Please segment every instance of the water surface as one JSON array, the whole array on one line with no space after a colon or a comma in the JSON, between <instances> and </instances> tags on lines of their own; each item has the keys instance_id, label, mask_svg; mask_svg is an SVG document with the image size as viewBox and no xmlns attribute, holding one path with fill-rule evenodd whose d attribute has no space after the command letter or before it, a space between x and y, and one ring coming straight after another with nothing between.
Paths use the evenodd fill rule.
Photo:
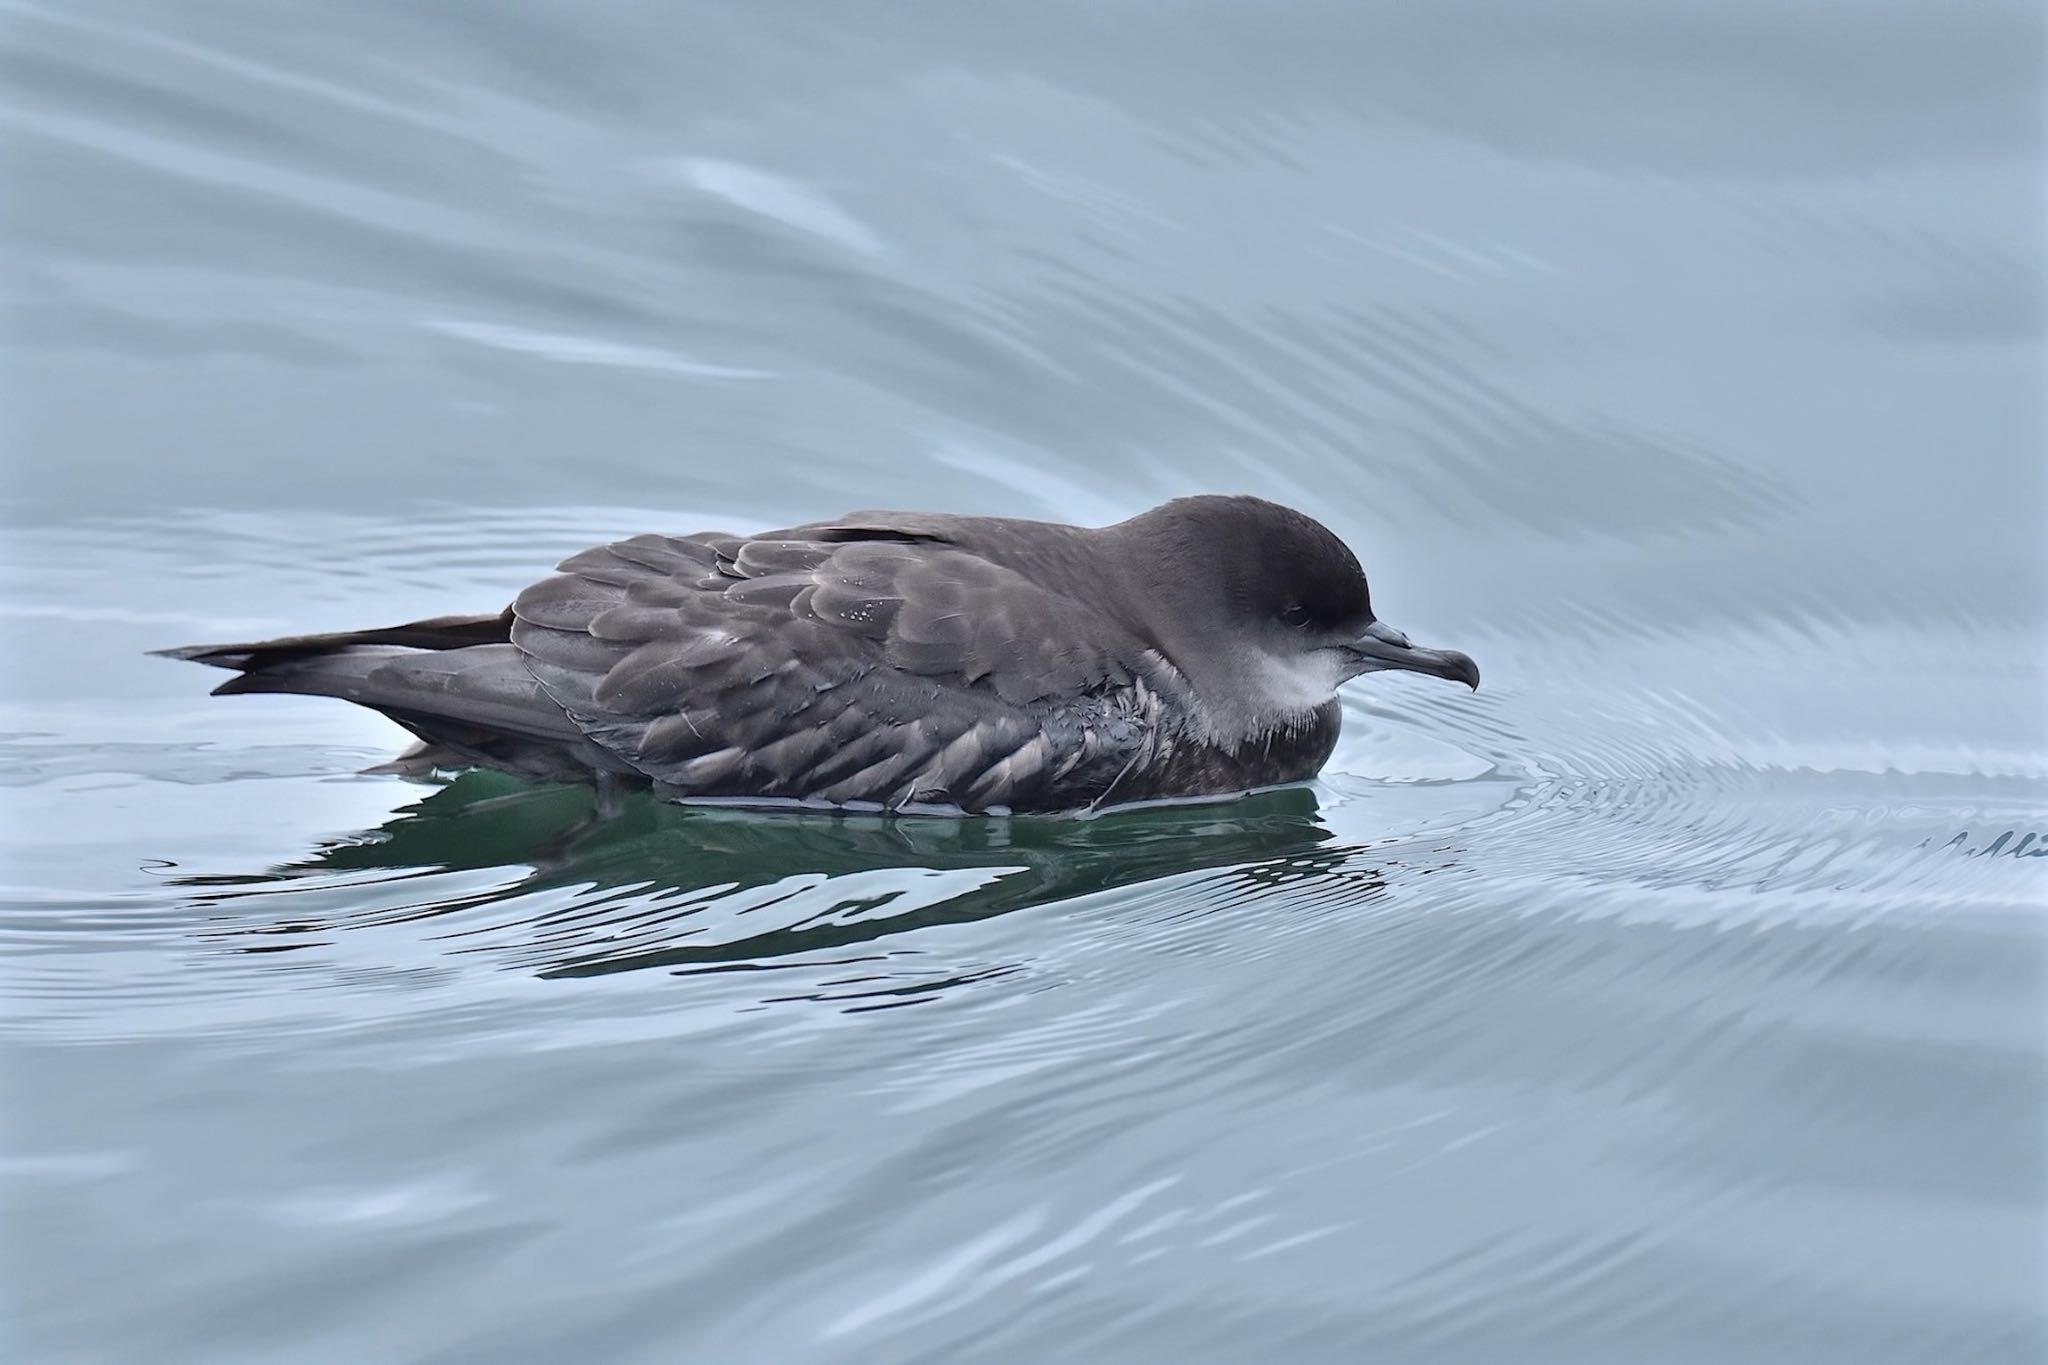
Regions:
<instances>
[{"instance_id":1,"label":"water surface","mask_svg":"<svg viewBox=\"0 0 2048 1365\"><path fill-rule=\"evenodd\" d=\"M626 4L80 0L4 8L6 507L0 1177L6 1354L34 1362L2032 1360L2048 1349L2048 963L2041 910L2048 844L2041 17L2020 3L1704 4ZM1381 676L1349 689L1344 739L1321 781L1233 804L1059 821L777 817L627 802L475 774L433 787L359 774L404 739L378 718L307 698L206 699L207 675L145 649L497 607L561 555L621 533L769 526L880 505L1107 521L1200 490L1257 492L1311 510L1358 548L1389 621L1482 662L1485 692Z\"/></svg>"}]
</instances>

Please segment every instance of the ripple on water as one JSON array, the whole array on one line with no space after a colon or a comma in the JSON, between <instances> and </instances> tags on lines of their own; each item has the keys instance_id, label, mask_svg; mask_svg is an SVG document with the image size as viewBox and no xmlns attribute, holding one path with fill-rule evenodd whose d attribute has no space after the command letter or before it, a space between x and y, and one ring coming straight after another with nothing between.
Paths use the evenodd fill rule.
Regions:
<instances>
[{"instance_id":1,"label":"ripple on water","mask_svg":"<svg viewBox=\"0 0 2048 1365\"><path fill-rule=\"evenodd\" d=\"M1924 751L1950 770L1906 774L1821 739L1788 750L1761 715L1746 737L1728 727L1754 699L1738 692L1710 706L1691 688L1662 685L1656 642L1620 640L1596 665L1640 681L1581 685L1568 661L1533 674L1528 641L1512 636L1470 642L1488 662L1488 690L1465 697L1402 678L1353 689L1344 740L1319 787L1222 806L1119 814L1096 821L889 821L868 817L777 817L635 803L619 818L596 819L583 794L474 775L426 792L347 774L389 751L389 727L346 708L295 703L289 713L193 701L175 739L147 714L97 711L88 726L56 695L28 708L44 726L7 737L24 826L91 840L68 811L176 783L192 822L256 816L266 781L332 806L340 834L304 856L197 867L167 844L143 856L171 861L117 902L23 898L9 915L18 1026L114 1028L212 999L221 1028L277 1010L339 1022L354 991L432 1008L489 997L488 975L510 972L556 982L637 972L690 974L726 1005L888 1010L950 998L1044 988L1034 954L981 941L971 927L1025 910L1059 914L1110 963L1231 956L1240 966L1341 928L1375 953L1419 922L1457 942L1456 979L1435 980L1419 962L1386 970L1424 972L1422 988L1456 1000L1491 981L1488 951L1461 937L1500 917L1641 920L1700 926L1865 922L1887 915L1994 915L2029 891L2042 756L2021 754L1986 773L1970 746ZM420 611L499 601L555 557L648 521L646 512L463 510L460 516L400 522L344 515L206 516L73 525L30 533L24 561L85 559L79 596L132 602L116 633L146 648L164 632L218 634L359 621L367 596L416 598ZM99 1009L63 1005L80 980L126 954L124 978ZM162 573L165 562L241 566L196 594L193 576ZM16 618L48 647L80 622ZM1822 666L1886 645L1828 639ZM1215 933L1220 918L1259 918L1256 938ZM145 690L161 694L171 666L129 658L121 667L155 669ZM252 743L245 730L273 716L281 743ZM1733 642L1723 654L1777 657ZM1570 971L1537 955L1525 969Z\"/></svg>"}]
</instances>

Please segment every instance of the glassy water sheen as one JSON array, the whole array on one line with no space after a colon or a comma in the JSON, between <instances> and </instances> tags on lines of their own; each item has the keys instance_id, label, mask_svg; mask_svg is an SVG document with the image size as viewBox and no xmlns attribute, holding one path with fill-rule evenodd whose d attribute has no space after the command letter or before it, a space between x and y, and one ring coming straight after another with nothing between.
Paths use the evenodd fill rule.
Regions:
<instances>
[{"instance_id":1,"label":"glassy water sheen","mask_svg":"<svg viewBox=\"0 0 2048 1365\"><path fill-rule=\"evenodd\" d=\"M2032 1361L2048 1348L2044 668L2042 14L2030 3L983 3L9 0L4 9L7 535L1 1164L5 1358L25 1362ZM1388 620L1483 663L1483 693L1398 677L1354 685L1340 751L1312 789L1082 822L773 817L635 803L598 819L582 794L474 774L438 787L357 775L402 737L339 703L204 697L210 678L146 648L495 607L564 553L624 532L762 526L882 505L1106 521L1196 490L1255 491L1313 511L1359 549Z\"/></svg>"}]
</instances>

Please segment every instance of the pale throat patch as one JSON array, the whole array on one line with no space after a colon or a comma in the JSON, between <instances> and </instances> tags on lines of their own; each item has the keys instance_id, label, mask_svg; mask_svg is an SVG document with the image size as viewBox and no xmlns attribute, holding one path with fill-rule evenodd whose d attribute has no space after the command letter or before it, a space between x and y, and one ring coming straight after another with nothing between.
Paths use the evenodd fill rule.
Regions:
<instances>
[{"instance_id":1,"label":"pale throat patch","mask_svg":"<svg viewBox=\"0 0 2048 1365\"><path fill-rule=\"evenodd\" d=\"M1290 714L1319 708L1333 697L1344 680L1343 662L1336 650L1319 649L1284 657L1265 651L1255 651L1252 675L1256 680L1261 710Z\"/></svg>"},{"instance_id":2,"label":"pale throat patch","mask_svg":"<svg viewBox=\"0 0 2048 1365\"><path fill-rule=\"evenodd\" d=\"M1234 705L1219 705L1219 699L1208 698L1213 739L1232 744L1265 734L1297 731L1314 721L1317 711L1334 697L1346 677L1342 659L1333 649L1283 655L1251 648L1238 657Z\"/></svg>"}]
</instances>

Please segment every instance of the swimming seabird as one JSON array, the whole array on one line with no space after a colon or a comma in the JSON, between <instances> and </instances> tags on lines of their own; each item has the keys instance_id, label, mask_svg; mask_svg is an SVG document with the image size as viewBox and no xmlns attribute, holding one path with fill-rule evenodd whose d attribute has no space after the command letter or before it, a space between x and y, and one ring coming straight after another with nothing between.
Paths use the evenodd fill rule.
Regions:
<instances>
[{"instance_id":1,"label":"swimming seabird","mask_svg":"<svg viewBox=\"0 0 2048 1365\"><path fill-rule=\"evenodd\" d=\"M1339 731L1338 687L1363 673L1399 668L1478 686L1478 667L1463 653L1418 647L1374 616L1364 573L1345 543L1308 515L1254 497L1183 497L1110 527L1088 528L1018 519L876 511L758 534L638 535L574 555L497 615L441 617L388 628L162 651L239 673L215 690L336 696L381 712L420 739L398 766L410 771L486 765L533 776L650 784L667 797L978 812L1070 812L1135 801L1223 795L1310 779L1329 758Z\"/></svg>"}]
</instances>

